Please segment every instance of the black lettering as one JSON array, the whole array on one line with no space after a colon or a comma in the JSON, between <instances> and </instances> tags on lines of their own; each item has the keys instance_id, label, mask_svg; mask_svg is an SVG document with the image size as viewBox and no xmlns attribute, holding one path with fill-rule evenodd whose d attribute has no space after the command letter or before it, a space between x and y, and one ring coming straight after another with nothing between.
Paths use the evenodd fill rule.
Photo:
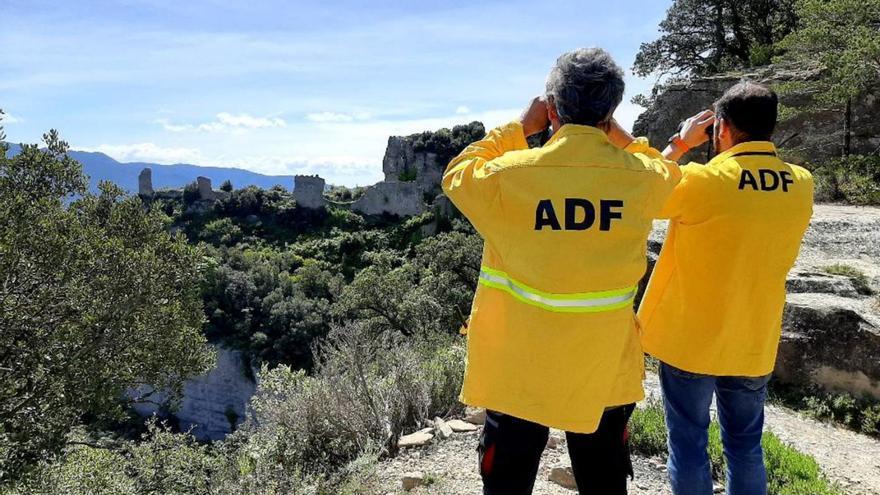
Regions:
<instances>
[{"instance_id":1,"label":"black lettering","mask_svg":"<svg viewBox=\"0 0 880 495\"><path fill-rule=\"evenodd\" d=\"M552 230L561 230L561 226L556 216L551 200L547 199L539 201L536 209L535 230L542 230L546 226L550 226Z\"/></svg>"},{"instance_id":2,"label":"black lettering","mask_svg":"<svg viewBox=\"0 0 880 495\"><path fill-rule=\"evenodd\" d=\"M778 188L779 182L779 178L775 171L767 169L760 169L759 173L761 185L761 189L764 191L772 191ZM772 184L768 184L766 180L768 176L772 179Z\"/></svg>"},{"instance_id":3,"label":"black lettering","mask_svg":"<svg viewBox=\"0 0 880 495\"><path fill-rule=\"evenodd\" d=\"M565 203L565 230L588 230L593 224L595 220L595 209L592 203L586 199L576 198L566 198ZM582 221L577 221L578 209L582 209L584 213Z\"/></svg>"},{"instance_id":4,"label":"black lettering","mask_svg":"<svg viewBox=\"0 0 880 495\"><path fill-rule=\"evenodd\" d=\"M600 231L609 231L611 226L611 219L622 219L622 211L612 211L612 208L622 208L625 203L621 200L600 200Z\"/></svg>"},{"instance_id":5,"label":"black lettering","mask_svg":"<svg viewBox=\"0 0 880 495\"><path fill-rule=\"evenodd\" d=\"M782 189L784 192L788 192L788 184L794 184L791 173L787 171L780 171L779 174L781 178L782 185Z\"/></svg>"},{"instance_id":6,"label":"black lettering","mask_svg":"<svg viewBox=\"0 0 880 495\"><path fill-rule=\"evenodd\" d=\"M756 179L752 173L748 170L743 170L741 176L739 186L739 190L743 190L746 185L750 185L754 190L758 190L758 184Z\"/></svg>"}]
</instances>

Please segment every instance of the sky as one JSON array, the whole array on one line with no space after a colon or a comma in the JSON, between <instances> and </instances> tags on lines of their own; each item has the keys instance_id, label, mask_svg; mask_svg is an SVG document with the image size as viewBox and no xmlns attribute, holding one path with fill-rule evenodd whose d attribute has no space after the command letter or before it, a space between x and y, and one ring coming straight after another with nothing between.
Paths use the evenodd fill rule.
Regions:
<instances>
[{"instance_id":1,"label":"sky","mask_svg":"<svg viewBox=\"0 0 880 495\"><path fill-rule=\"evenodd\" d=\"M155 0L0 0L0 106L7 114L3 123L9 142L36 143L47 129L57 128L74 149L103 152L118 160L239 167L267 174L319 174L332 184L367 185L382 180L381 161L389 135L409 134L479 120L490 128L516 118L530 98L543 92L545 78L559 53L579 47L600 46L608 50L626 72L627 92L615 117L628 128L642 110L628 101L632 96L649 91L655 80L637 78L629 71L640 43L653 40L669 2L644 0L527 2L521 1L410 1Z\"/></svg>"}]
</instances>

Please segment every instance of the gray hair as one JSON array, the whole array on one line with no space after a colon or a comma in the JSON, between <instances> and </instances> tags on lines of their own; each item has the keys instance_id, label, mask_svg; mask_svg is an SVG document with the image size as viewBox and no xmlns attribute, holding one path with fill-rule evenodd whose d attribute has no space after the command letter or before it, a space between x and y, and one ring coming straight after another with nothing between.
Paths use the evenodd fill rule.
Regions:
<instances>
[{"instance_id":1,"label":"gray hair","mask_svg":"<svg viewBox=\"0 0 880 495\"><path fill-rule=\"evenodd\" d=\"M546 96L553 99L560 121L564 124L575 124L595 126L609 119L622 100L625 87L623 70L617 65L608 52L600 48L581 48L562 54L557 60L547 79L546 86Z\"/></svg>"}]
</instances>

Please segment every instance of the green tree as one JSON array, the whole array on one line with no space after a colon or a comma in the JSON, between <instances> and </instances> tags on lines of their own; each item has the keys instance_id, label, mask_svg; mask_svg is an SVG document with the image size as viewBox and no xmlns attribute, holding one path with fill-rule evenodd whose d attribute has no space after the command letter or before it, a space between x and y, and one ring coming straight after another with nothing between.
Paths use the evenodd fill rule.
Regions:
<instances>
[{"instance_id":1,"label":"green tree","mask_svg":"<svg viewBox=\"0 0 880 495\"><path fill-rule=\"evenodd\" d=\"M844 114L844 139L842 151L845 156L850 154L852 107L853 102L865 97L869 89L876 86L880 78L880 0L798 0L797 11L801 24L800 28L786 37L781 46L788 50L788 57L803 63L813 64L817 62L826 69L825 76L814 82L803 83L816 97L816 104L840 108Z\"/></svg>"},{"instance_id":2,"label":"green tree","mask_svg":"<svg viewBox=\"0 0 880 495\"><path fill-rule=\"evenodd\" d=\"M65 443L68 430L85 416L98 419L117 417L125 406L124 391L145 383L179 394L182 378L206 370L212 359L201 332L203 316L199 288L202 253L167 232L164 215L143 205L137 197L124 196L119 188L102 182L99 195L90 194L79 164L66 155L67 146L53 130L44 136L45 149L26 144L15 158L7 158L5 146L0 153L0 482L16 475L36 461L58 451Z\"/></svg>"},{"instance_id":3,"label":"green tree","mask_svg":"<svg viewBox=\"0 0 880 495\"><path fill-rule=\"evenodd\" d=\"M794 10L794 0L674 0L660 26L661 38L651 42L642 44L635 60L633 71L643 77L656 72L662 75L690 73L706 75L739 68L768 64L775 50L775 44L795 28L797 21Z\"/></svg>"},{"instance_id":4,"label":"green tree","mask_svg":"<svg viewBox=\"0 0 880 495\"><path fill-rule=\"evenodd\" d=\"M231 181L227 179L221 184L220 189L222 191L228 192L232 192L233 188Z\"/></svg>"}]
</instances>

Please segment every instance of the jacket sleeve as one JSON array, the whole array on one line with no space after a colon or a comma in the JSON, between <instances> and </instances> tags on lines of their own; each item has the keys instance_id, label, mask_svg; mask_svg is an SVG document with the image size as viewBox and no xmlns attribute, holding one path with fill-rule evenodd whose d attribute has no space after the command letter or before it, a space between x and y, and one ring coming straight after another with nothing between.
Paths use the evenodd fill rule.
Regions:
<instances>
[{"instance_id":1,"label":"jacket sleeve","mask_svg":"<svg viewBox=\"0 0 880 495\"><path fill-rule=\"evenodd\" d=\"M647 138L641 137L636 139L624 149L631 153L641 160L646 166L657 174L657 179L651 191L651 197L646 200L646 214L653 218L667 218L664 205L668 203L670 197L674 195L682 178L682 172L677 162L664 158L661 152L649 145Z\"/></svg>"},{"instance_id":2,"label":"jacket sleeve","mask_svg":"<svg viewBox=\"0 0 880 495\"><path fill-rule=\"evenodd\" d=\"M490 131L482 140L472 143L450 162L443 176L442 183L443 191L453 203L471 222L480 234L486 237L486 230L493 216L493 209L498 192L497 165L493 161L510 151L521 150L528 148L521 124L517 122L512 122Z\"/></svg>"}]
</instances>

